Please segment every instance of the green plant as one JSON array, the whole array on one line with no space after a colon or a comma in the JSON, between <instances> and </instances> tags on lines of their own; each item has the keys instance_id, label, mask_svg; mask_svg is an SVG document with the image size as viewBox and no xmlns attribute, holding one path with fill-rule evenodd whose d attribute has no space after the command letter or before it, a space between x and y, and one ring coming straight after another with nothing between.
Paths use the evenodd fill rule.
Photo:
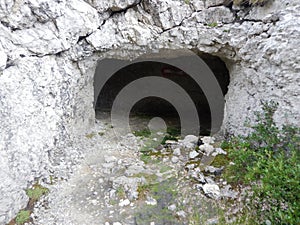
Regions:
<instances>
[{"instance_id":1,"label":"green plant","mask_svg":"<svg viewBox=\"0 0 300 225\"><path fill-rule=\"evenodd\" d=\"M125 198L126 196L125 190L124 190L122 186L121 186L116 189L116 193L119 199L120 198Z\"/></svg>"},{"instance_id":2,"label":"green plant","mask_svg":"<svg viewBox=\"0 0 300 225\"><path fill-rule=\"evenodd\" d=\"M17 215L15 220L16 224L20 225L25 223L28 222L29 222L30 218L31 211L27 210L21 210Z\"/></svg>"},{"instance_id":3,"label":"green plant","mask_svg":"<svg viewBox=\"0 0 300 225\"><path fill-rule=\"evenodd\" d=\"M218 23L217 22L214 22L207 24L207 26L212 27L217 27L218 25Z\"/></svg>"},{"instance_id":4,"label":"green plant","mask_svg":"<svg viewBox=\"0 0 300 225\"><path fill-rule=\"evenodd\" d=\"M180 128L173 126L168 126L167 131L167 133L171 136L176 136L176 137L180 136L181 131Z\"/></svg>"},{"instance_id":5,"label":"green plant","mask_svg":"<svg viewBox=\"0 0 300 225\"><path fill-rule=\"evenodd\" d=\"M172 169L172 167L165 165L161 165L160 172L160 173L164 173Z\"/></svg>"},{"instance_id":6,"label":"green plant","mask_svg":"<svg viewBox=\"0 0 300 225\"><path fill-rule=\"evenodd\" d=\"M149 129L145 129L141 130L137 130L133 132L134 135L140 137L150 137L151 133Z\"/></svg>"},{"instance_id":7,"label":"green plant","mask_svg":"<svg viewBox=\"0 0 300 225\"><path fill-rule=\"evenodd\" d=\"M140 157L140 158L145 164L149 164L152 160L151 156L146 154L142 153Z\"/></svg>"},{"instance_id":8,"label":"green plant","mask_svg":"<svg viewBox=\"0 0 300 225\"><path fill-rule=\"evenodd\" d=\"M141 199L146 199L147 195L149 192L151 188L151 185L149 184L140 184L137 189L138 194L138 198Z\"/></svg>"},{"instance_id":9,"label":"green plant","mask_svg":"<svg viewBox=\"0 0 300 225\"><path fill-rule=\"evenodd\" d=\"M41 196L47 194L49 191L49 189L44 187L39 184L35 184L31 189L27 189L26 192L27 196L31 199L35 201L39 200Z\"/></svg>"},{"instance_id":10,"label":"green plant","mask_svg":"<svg viewBox=\"0 0 300 225\"><path fill-rule=\"evenodd\" d=\"M253 195L249 206L257 216L259 214L258 223L268 219L274 224L300 224L300 128L289 125L286 125L280 128L274 123L273 116L279 104L272 102L262 103L263 113L257 113L257 124L252 126L253 132L246 136L241 136L233 138L222 144L223 148L227 149L229 159L235 163L227 167L224 175L233 183L252 184Z\"/></svg>"}]
</instances>

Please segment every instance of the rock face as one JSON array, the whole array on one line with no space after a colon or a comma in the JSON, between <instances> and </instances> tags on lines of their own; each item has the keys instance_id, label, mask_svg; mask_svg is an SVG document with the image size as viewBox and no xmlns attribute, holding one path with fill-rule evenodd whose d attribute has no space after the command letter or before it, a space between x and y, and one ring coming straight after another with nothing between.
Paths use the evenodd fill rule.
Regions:
<instances>
[{"instance_id":1,"label":"rock face","mask_svg":"<svg viewBox=\"0 0 300 225\"><path fill-rule=\"evenodd\" d=\"M225 112L222 131L235 134L242 134L247 131L242 127L248 116L253 122L254 112L260 108L260 100L275 100L280 104L274 118L278 123L289 122L299 125L300 117L299 83L300 5L298 0L275 0L262 7L257 6L247 9L221 5L223 1L181 0L145 0L141 1L131 0L122 1L112 0L105 1L75 0L68 1L30 0L23 1L0 1L0 188L0 225L7 222L26 204L27 198L24 191L35 178L48 179L50 175L65 177L72 169L72 165L79 159L79 152L71 142L75 139L94 123L93 94L93 79L98 60L106 57L124 59L134 58L145 52L155 52L160 49L191 49L218 56L225 62L230 74L230 82L226 96Z\"/></svg>"}]
</instances>

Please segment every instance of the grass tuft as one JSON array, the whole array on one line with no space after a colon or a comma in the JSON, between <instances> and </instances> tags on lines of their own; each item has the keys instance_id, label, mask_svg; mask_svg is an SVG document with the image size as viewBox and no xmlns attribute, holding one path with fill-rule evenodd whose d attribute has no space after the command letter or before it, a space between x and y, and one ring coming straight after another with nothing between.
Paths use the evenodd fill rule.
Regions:
<instances>
[{"instance_id":1,"label":"grass tuft","mask_svg":"<svg viewBox=\"0 0 300 225\"><path fill-rule=\"evenodd\" d=\"M39 200L41 196L42 196L48 193L49 191L49 189L44 187L39 184L35 184L31 189L27 189L26 192L27 196L31 199L35 201Z\"/></svg>"},{"instance_id":2,"label":"grass tuft","mask_svg":"<svg viewBox=\"0 0 300 225\"><path fill-rule=\"evenodd\" d=\"M30 217L31 211L27 210L21 210L17 215L15 221L17 225L20 225L30 221Z\"/></svg>"}]
</instances>

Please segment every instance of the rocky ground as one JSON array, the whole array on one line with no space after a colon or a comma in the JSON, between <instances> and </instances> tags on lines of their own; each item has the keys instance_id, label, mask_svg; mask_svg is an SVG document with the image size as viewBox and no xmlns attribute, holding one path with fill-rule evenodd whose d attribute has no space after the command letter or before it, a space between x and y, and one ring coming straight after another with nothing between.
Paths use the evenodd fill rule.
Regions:
<instances>
[{"instance_id":1,"label":"rocky ground","mask_svg":"<svg viewBox=\"0 0 300 225\"><path fill-rule=\"evenodd\" d=\"M234 190L220 176L223 168L213 166L212 162L218 158L226 158L226 152L221 149L212 137L198 137L191 135L186 136L183 140L165 140L164 144L160 144L163 133L157 133L148 137L137 137L132 134L122 137L116 137L112 126L103 120L98 120L93 130L85 136L81 144L83 155L82 161L68 180L53 180L53 184L42 184L50 189L50 193L37 203L33 212L31 224L57 224L134 225L164 225L220 224L234 220L234 216L241 208L241 200L243 196L239 191Z\"/></svg>"}]
</instances>

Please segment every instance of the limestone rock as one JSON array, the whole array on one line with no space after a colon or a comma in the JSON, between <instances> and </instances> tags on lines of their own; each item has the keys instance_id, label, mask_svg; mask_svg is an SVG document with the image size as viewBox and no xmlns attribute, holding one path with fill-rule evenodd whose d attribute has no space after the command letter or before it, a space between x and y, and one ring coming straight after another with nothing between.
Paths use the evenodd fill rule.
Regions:
<instances>
[{"instance_id":1,"label":"limestone rock","mask_svg":"<svg viewBox=\"0 0 300 225\"><path fill-rule=\"evenodd\" d=\"M213 166L206 166L205 169L205 171L211 173L220 175L219 174L221 173L224 168L225 167L217 168Z\"/></svg>"},{"instance_id":2,"label":"limestone rock","mask_svg":"<svg viewBox=\"0 0 300 225\"><path fill-rule=\"evenodd\" d=\"M173 151L173 155L180 156L181 155L181 151L180 148L175 148Z\"/></svg>"},{"instance_id":3,"label":"limestone rock","mask_svg":"<svg viewBox=\"0 0 300 225\"><path fill-rule=\"evenodd\" d=\"M203 190L206 195L212 198L217 199L219 198L221 193L220 190L219 186L215 184L204 184L202 187Z\"/></svg>"},{"instance_id":4,"label":"limestone rock","mask_svg":"<svg viewBox=\"0 0 300 225\"><path fill-rule=\"evenodd\" d=\"M201 140L204 144L210 144L214 143L214 138L209 136L204 136L206 137L202 137Z\"/></svg>"},{"instance_id":5,"label":"limestone rock","mask_svg":"<svg viewBox=\"0 0 300 225\"><path fill-rule=\"evenodd\" d=\"M5 69L7 62L7 55L2 51L0 51L0 70L1 70Z\"/></svg>"},{"instance_id":6,"label":"limestone rock","mask_svg":"<svg viewBox=\"0 0 300 225\"><path fill-rule=\"evenodd\" d=\"M122 223L118 222L113 222L113 225L122 225Z\"/></svg>"},{"instance_id":7,"label":"limestone rock","mask_svg":"<svg viewBox=\"0 0 300 225\"><path fill-rule=\"evenodd\" d=\"M196 158L199 154L198 152L194 150L195 151L191 151L189 154L189 158L192 159Z\"/></svg>"},{"instance_id":8,"label":"limestone rock","mask_svg":"<svg viewBox=\"0 0 300 225\"><path fill-rule=\"evenodd\" d=\"M119 206L123 207L126 206L130 205L130 200L128 199L122 200L124 199L122 199L119 204Z\"/></svg>"},{"instance_id":9,"label":"limestone rock","mask_svg":"<svg viewBox=\"0 0 300 225\"><path fill-rule=\"evenodd\" d=\"M157 205L157 200L153 198L148 196L145 202L147 205L153 205L151 206Z\"/></svg>"},{"instance_id":10,"label":"limestone rock","mask_svg":"<svg viewBox=\"0 0 300 225\"><path fill-rule=\"evenodd\" d=\"M181 142L183 146L187 148L191 148L195 147L198 141L198 137L193 135L188 135L182 140L180 140L180 144Z\"/></svg>"},{"instance_id":11,"label":"limestone rock","mask_svg":"<svg viewBox=\"0 0 300 225\"><path fill-rule=\"evenodd\" d=\"M200 150L204 151L205 154L209 156L214 150L214 147L212 145L208 144L202 144L204 145L200 145L199 148Z\"/></svg>"},{"instance_id":12,"label":"limestone rock","mask_svg":"<svg viewBox=\"0 0 300 225\"><path fill-rule=\"evenodd\" d=\"M237 197L238 193L239 192L237 192L233 190L232 190L230 185L226 185L225 187L221 189L221 195L224 197L231 198L233 199Z\"/></svg>"},{"instance_id":13,"label":"limestone rock","mask_svg":"<svg viewBox=\"0 0 300 225\"><path fill-rule=\"evenodd\" d=\"M202 54L211 54L217 56L224 61L229 70L230 76L228 91L225 96L225 106L221 133L237 134L246 134L250 130L243 125L248 117L251 124L255 123L255 111L260 110L260 100L269 99L279 102L279 107L274 116L275 121L279 126L286 122L300 126L299 51L300 4L298 0L275 0L262 7L252 7L248 10L236 9L236 15L216 0L199 1L191 0L189 5L183 1L163 0L127 1L111 0L107 1L77 0L65 1L35 0L21 1L1 0L0 5L0 127L0 193L6 193L0 202L0 223L7 223L28 203L24 190L38 177L47 181L52 175L66 179L82 154L75 144L94 123L95 119L93 83L98 60L108 58L131 60L145 53L156 53L161 49L192 49ZM210 139L205 147L207 155L213 153ZM195 146L195 142L189 142L191 147Z\"/></svg>"},{"instance_id":14,"label":"limestone rock","mask_svg":"<svg viewBox=\"0 0 300 225\"><path fill-rule=\"evenodd\" d=\"M179 158L175 156L174 155L171 159L171 160L173 163L177 163L179 160Z\"/></svg>"},{"instance_id":15,"label":"limestone rock","mask_svg":"<svg viewBox=\"0 0 300 225\"><path fill-rule=\"evenodd\" d=\"M216 155L220 154L227 155L227 152L225 151L221 148L215 148L213 155L215 154Z\"/></svg>"},{"instance_id":16,"label":"limestone rock","mask_svg":"<svg viewBox=\"0 0 300 225\"><path fill-rule=\"evenodd\" d=\"M235 18L232 12L227 8L223 6L219 6L221 7L217 7L206 9L196 14L195 17L198 23L199 22L209 26L216 26L219 24L224 24L233 22Z\"/></svg>"}]
</instances>

